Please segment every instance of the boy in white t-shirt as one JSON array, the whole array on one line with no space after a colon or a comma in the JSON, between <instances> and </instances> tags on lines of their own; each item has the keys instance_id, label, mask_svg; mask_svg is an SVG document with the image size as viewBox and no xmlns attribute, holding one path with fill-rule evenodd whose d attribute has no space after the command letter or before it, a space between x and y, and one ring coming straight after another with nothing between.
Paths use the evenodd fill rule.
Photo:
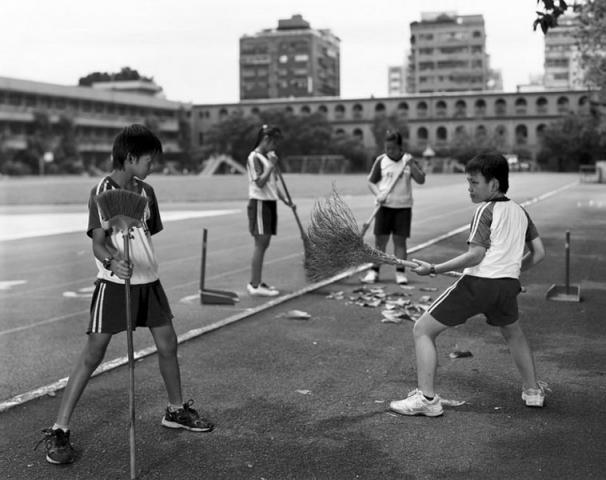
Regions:
<instances>
[{"instance_id":1,"label":"boy in white t-shirt","mask_svg":"<svg viewBox=\"0 0 606 480\"><path fill-rule=\"evenodd\" d=\"M407 240L410 235L413 199L412 192L412 180L421 185L425 182L425 174L419 164L408 154L404 153L402 135L398 132L387 131L384 142L384 153L375 160L368 178L368 184L369 188L376 198L376 202L381 205L376 215L374 225L375 245L378 250L385 252L391 235L394 246L394 255L405 261L407 257ZM380 264L375 264L360 281L370 284L377 282L379 276ZM404 267L398 266L396 270L396 283L403 285L408 284L408 279L405 274Z\"/></svg>"},{"instance_id":2,"label":"boy in white t-shirt","mask_svg":"<svg viewBox=\"0 0 606 480\"><path fill-rule=\"evenodd\" d=\"M440 416L443 412L440 398L434 391L437 363L436 337L448 328L463 324L468 318L481 313L485 315L489 325L499 327L522 378L523 383L522 398L528 407L542 407L544 403L544 384L537 382L533 355L519 323L517 297L521 289L519 279L520 271L525 270L541 261L545 255L544 247L535 226L527 213L522 207L505 196L509 186L508 179L509 168L507 160L500 154L483 154L475 157L466 164L466 174L471 202L481 204L476 208L471 225L467 251L449 260L435 265L415 259L420 265L413 270L420 275L434 274L464 268L463 275L442 293L416 323L413 330L417 362L417 374L418 386L406 399L391 402L390 409L400 414L411 415Z\"/></svg>"}]
</instances>

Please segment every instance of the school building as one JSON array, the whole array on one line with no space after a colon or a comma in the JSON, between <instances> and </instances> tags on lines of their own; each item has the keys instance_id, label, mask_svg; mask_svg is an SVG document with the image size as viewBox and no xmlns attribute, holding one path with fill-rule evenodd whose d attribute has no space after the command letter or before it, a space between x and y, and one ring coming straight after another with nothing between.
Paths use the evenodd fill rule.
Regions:
<instances>
[{"instance_id":1,"label":"school building","mask_svg":"<svg viewBox=\"0 0 606 480\"><path fill-rule=\"evenodd\" d=\"M0 77L0 132L3 148L17 151L26 149L27 136L33 133L34 120L37 112L47 115L54 129L63 115L74 122L77 147L81 158L88 165L95 165L105 161L109 158L114 137L125 125L136 122L152 125L163 141L163 147L168 157L175 156L181 151L178 140L179 136L179 121L184 118L189 122L191 111L191 104L167 100L147 92L132 93L134 86L129 84L130 92L75 86L69 86L12 78Z\"/></svg>"},{"instance_id":2,"label":"school building","mask_svg":"<svg viewBox=\"0 0 606 480\"><path fill-rule=\"evenodd\" d=\"M526 151L530 158L535 158L540 148L540 140L543 128L570 112L589 113L590 101L590 92L577 90L542 90L518 92L463 92L418 94L396 97L343 99L339 98L309 98L266 100L253 100L221 104L197 104L192 107L192 137L196 148L203 145L205 133L214 125L233 114L255 115L264 110L283 109L298 115L307 115L313 112L324 114L333 127L334 135L349 135L361 142L370 150L375 148L372 130L373 121L376 116L397 114L408 125L408 132L402 132L407 139L411 151L424 151L428 146L435 150L448 147L455 137L464 133L472 137L491 136L504 151Z\"/></svg>"}]
</instances>

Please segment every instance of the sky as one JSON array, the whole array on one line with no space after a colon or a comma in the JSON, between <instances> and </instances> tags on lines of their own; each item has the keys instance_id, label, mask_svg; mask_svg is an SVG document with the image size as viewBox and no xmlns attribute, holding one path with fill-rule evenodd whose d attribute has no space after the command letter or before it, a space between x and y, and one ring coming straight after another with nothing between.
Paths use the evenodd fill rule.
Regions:
<instances>
[{"instance_id":1,"label":"sky","mask_svg":"<svg viewBox=\"0 0 606 480\"><path fill-rule=\"evenodd\" d=\"M535 0L425 0L421 2L408 0L216 0L17 0L4 2L0 11L0 76L76 86L79 78L95 71L116 72L125 66L138 70L141 75L153 77L168 99L196 103L230 103L239 101L239 38L245 34L253 34L265 28L275 28L279 19L301 14L314 28L329 29L341 39L341 98L383 97L387 95L387 66L402 64L409 45L409 23L420 20L420 12L454 11L460 14L480 14L484 16L491 67L502 71L505 91L514 91L517 85L528 83L529 75L541 73L543 61L543 33L531 30L537 4Z\"/></svg>"}]
</instances>

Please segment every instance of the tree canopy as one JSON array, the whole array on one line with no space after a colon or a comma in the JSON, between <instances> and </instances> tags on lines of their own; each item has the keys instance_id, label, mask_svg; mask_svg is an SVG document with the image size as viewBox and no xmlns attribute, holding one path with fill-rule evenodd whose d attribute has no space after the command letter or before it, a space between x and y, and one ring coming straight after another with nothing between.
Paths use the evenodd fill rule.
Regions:
<instances>
[{"instance_id":1,"label":"tree canopy","mask_svg":"<svg viewBox=\"0 0 606 480\"><path fill-rule=\"evenodd\" d=\"M122 68L119 72L112 73L104 72L94 72L80 78L78 84L80 86L92 86L93 83L101 82L122 81L126 81L139 80L147 82L153 82L153 77L148 77L142 76L136 69L132 69L127 66Z\"/></svg>"}]
</instances>

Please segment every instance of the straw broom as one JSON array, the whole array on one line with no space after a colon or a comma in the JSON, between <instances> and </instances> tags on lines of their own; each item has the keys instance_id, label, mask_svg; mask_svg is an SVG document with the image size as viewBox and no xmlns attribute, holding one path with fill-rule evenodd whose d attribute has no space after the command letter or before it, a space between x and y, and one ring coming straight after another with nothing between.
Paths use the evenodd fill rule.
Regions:
<instances>
[{"instance_id":1,"label":"straw broom","mask_svg":"<svg viewBox=\"0 0 606 480\"><path fill-rule=\"evenodd\" d=\"M104 192L96 197L96 202L103 220L107 221L114 231L118 231L122 233L124 244L124 254L126 262L130 264L130 229L141 225L148 199L138 194L124 189L112 189ZM129 375L129 413L130 417L129 434L130 460L130 480L136 479L135 452L135 408L134 397L135 393L134 380L134 358L133 335L133 324L131 308L130 287L130 280L128 277L125 281L125 298L127 346Z\"/></svg>"},{"instance_id":2,"label":"straw broom","mask_svg":"<svg viewBox=\"0 0 606 480\"><path fill-rule=\"evenodd\" d=\"M418 265L414 262L403 260L375 249L364 243L363 234L352 212L333 187L333 190L329 196L316 202L311 214L311 221L307 231L308 249L304 265L307 278L312 281L316 281L332 276L345 270L366 263L380 263L404 266L414 268Z\"/></svg>"}]
</instances>

